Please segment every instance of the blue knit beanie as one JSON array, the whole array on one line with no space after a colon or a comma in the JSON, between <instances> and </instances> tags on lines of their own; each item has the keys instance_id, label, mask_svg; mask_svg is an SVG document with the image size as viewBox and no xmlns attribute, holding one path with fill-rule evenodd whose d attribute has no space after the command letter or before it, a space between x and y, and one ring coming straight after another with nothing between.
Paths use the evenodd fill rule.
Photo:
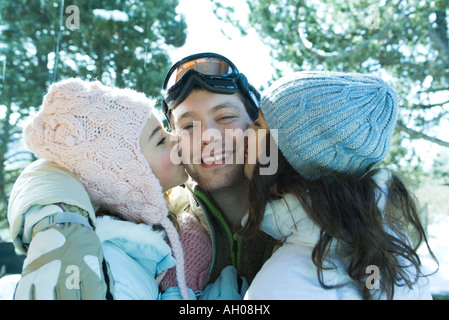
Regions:
<instances>
[{"instance_id":1,"label":"blue knit beanie","mask_svg":"<svg viewBox=\"0 0 449 320\"><path fill-rule=\"evenodd\" d=\"M315 180L328 173L345 173L361 176L388 154L398 112L397 95L388 84L376 77L366 75L331 72L299 72L276 81L265 93L261 103L261 108L270 129L278 129L278 147L292 167L306 179Z\"/></svg>"}]
</instances>

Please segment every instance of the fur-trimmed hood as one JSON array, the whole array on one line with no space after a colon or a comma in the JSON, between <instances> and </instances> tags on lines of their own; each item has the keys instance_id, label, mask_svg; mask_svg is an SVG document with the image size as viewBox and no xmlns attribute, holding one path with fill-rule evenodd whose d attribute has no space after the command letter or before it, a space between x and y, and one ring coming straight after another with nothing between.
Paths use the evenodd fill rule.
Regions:
<instances>
[{"instance_id":1,"label":"fur-trimmed hood","mask_svg":"<svg viewBox=\"0 0 449 320\"><path fill-rule=\"evenodd\" d=\"M138 224L132 222L120 220L107 216L97 218L96 232L103 246L107 243L112 244L120 248L129 256L138 262L150 272L157 276L161 272L174 266L176 262L172 255L171 249L165 240L165 232L153 230L152 225Z\"/></svg>"}]
</instances>

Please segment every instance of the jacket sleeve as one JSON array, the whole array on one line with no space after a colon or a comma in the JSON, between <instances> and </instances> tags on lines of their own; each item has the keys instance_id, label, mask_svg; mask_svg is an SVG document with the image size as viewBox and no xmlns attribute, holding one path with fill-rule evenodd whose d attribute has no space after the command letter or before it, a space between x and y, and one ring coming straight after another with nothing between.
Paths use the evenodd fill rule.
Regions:
<instances>
[{"instance_id":1,"label":"jacket sleeve","mask_svg":"<svg viewBox=\"0 0 449 320\"><path fill-rule=\"evenodd\" d=\"M157 300L158 298L159 290L158 285L154 277L151 277L145 269L135 260L126 253L123 249L111 242L107 241L102 244L102 246L105 258L109 265L114 283L114 299L119 300Z\"/></svg>"},{"instance_id":2,"label":"jacket sleeve","mask_svg":"<svg viewBox=\"0 0 449 320\"><path fill-rule=\"evenodd\" d=\"M16 181L11 192L8 210L8 221L10 225L11 237L13 242L17 249L25 253L27 245L31 240L33 226L44 218L59 212L59 207L51 205L57 203L64 203L68 205L75 206L87 212L89 217L89 221L93 226L95 223L95 217L94 210L88 195L80 181L69 171L61 167L54 163L44 160L37 160L26 167L19 177Z\"/></svg>"}]
</instances>

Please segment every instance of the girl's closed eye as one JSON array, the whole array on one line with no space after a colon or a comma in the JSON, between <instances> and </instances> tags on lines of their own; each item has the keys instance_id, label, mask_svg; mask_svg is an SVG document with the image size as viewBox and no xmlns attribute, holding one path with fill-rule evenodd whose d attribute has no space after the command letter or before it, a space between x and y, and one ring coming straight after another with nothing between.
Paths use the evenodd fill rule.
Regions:
<instances>
[{"instance_id":1,"label":"girl's closed eye","mask_svg":"<svg viewBox=\"0 0 449 320\"><path fill-rule=\"evenodd\" d=\"M158 146L164 144L166 140L166 137L161 137L163 138L159 139L159 141L158 141L156 146Z\"/></svg>"}]
</instances>

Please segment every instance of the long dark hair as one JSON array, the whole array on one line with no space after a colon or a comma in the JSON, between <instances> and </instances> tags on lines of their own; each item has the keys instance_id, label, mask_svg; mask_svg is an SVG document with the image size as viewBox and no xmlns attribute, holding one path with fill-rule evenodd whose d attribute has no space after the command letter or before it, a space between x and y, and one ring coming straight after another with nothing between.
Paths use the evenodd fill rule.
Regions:
<instances>
[{"instance_id":1,"label":"long dark hair","mask_svg":"<svg viewBox=\"0 0 449 320\"><path fill-rule=\"evenodd\" d=\"M337 243L337 246L345 249L341 256L347 263L346 272L358 285L359 292L364 300L373 298L372 292L365 283L367 279L367 267L373 265L378 267L380 278L380 292L386 294L387 299L393 299L395 286L405 286L412 288L422 274L420 260L416 250L424 241L432 257L436 259L429 247L424 229L420 221L417 200L408 190L397 174L392 173L392 179L389 181L385 212L380 211L375 191L382 192L372 178L380 169L373 169L361 177L338 174L327 174L318 180L308 181L292 168L278 149L278 171L272 175L259 175L260 163L256 164L249 188L249 212L247 224L239 231L246 235L253 235L260 228L267 201L280 199L288 193L295 195L308 215L321 229L319 240L315 245L311 257L317 268L317 276L322 287L327 288L339 287L327 285L324 281L323 271L329 269L329 264L325 263L330 251L331 243ZM267 138L267 145L271 140ZM266 150L270 150L268 144Z\"/></svg>"}]
</instances>

